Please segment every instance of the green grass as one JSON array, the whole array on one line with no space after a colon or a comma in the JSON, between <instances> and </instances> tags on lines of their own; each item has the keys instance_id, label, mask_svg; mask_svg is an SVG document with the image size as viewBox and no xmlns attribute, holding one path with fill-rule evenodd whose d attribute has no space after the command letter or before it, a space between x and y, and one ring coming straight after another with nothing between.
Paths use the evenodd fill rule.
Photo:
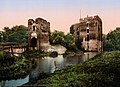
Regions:
<instances>
[{"instance_id":1,"label":"green grass","mask_svg":"<svg viewBox=\"0 0 120 87\"><path fill-rule=\"evenodd\" d=\"M69 66L62 70L56 71L56 72L49 75L50 76L42 79L38 78L34 84L32 82L31 85L44 85L50 87L81 87L119 87L120 85L120 51L111 51L113 52L108 52L102 53L91 59L80 64Z\"/></svg>"}]
</instances>

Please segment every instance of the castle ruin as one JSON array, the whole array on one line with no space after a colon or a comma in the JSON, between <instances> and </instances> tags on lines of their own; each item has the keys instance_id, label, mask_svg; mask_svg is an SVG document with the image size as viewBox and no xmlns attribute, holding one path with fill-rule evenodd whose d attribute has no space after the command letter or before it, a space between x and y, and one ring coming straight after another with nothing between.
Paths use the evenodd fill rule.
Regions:
<instances>
[{"instance_id":1,"label":"castle ruin","mask_svg":"<svg viewBox=\"0 0 120 87\"><path fill-rule=\"evenodd\" d=\"M36 18L35 21L33 19L29 19L28 22L28 43L29 49L44 50L45 51L49 45L49 41L50 27L50 22L48 22L45 20L41 18Z\"/></svg>"},{"instance_id":2,"label":"castle ruin","mask_svg":"<svg viewBox=\"0 0 120 87\"><path fill-rule=\"evenodd\" d=\"M79 47L84 50L87 51L92 51L101 52L103 48L102 45L102 21L99 16L89 17L87 15L87 17L83 19L84 18L80 18L80 22L72 25L70 28L71 35L72 33L76 42L77 40L79 43Z\"/></svg>"}]
</instances>

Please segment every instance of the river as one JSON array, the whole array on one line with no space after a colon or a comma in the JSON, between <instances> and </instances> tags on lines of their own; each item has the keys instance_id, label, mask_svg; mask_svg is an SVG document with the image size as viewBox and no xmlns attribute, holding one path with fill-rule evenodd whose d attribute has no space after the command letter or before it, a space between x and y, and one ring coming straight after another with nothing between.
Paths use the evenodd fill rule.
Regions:
<instances>
[{"instance_id":1,"label":"river","mask_svg":"<svg viewBox=\"0 0 120 87\"><path fill-rule=\"evenodd\" d=\"M51 57L45 57L37 58L33 58L36 62L36 67L30 71L32 72L27 76L25 77L27 78L22 78L15 80L11 80L1 81L0 83L0 87L12 87L21 86L21 85L26 83L29 82L30 79L35 78L38 76L38 71L42 71L52 73L56 70L62 69L67 66L75 64L78 64L82 62L83 61L85 61L95 56L96 55L98 54L95 52L85 52L85 53L81 55L71 56L63 57L63 55L59 55L56 57L55 58Z\"/></svg>"}]
</instances>

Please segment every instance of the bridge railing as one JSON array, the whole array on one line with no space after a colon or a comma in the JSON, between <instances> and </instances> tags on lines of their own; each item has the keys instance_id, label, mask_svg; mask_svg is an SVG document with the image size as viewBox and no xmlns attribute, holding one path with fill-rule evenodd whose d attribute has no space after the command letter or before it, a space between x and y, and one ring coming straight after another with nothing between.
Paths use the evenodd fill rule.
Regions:
<instances>
[{"instance_id":1,"label":"bridge railing","mask_svg":"<svg viewBox=\"0 0 120 87\"><path fill-rule=\"evenodd\" d=\"M0 50L5 50L3 51L12 52L10 53L14 54L14 51L16 54L16 50L15 52L14 49L22 49L26 50L24 49L28 47L23 44L19 45L18 43L14 42L0 42Z\"/></svg>"}]
</instances>

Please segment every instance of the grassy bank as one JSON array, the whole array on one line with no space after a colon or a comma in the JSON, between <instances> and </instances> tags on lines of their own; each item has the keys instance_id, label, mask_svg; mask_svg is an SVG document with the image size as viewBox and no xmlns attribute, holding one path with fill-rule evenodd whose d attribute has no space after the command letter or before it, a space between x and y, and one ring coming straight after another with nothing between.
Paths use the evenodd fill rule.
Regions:
<instances>
[{"instance_id":1,"label":"grassy bank","mask_svg":"<svg viewBox=\"0 0 120 87\"><path fill-rule=\"evenodd\" d=\"M21 57L11 56L11 54L9 53L3 52L5 51L0 51L0 81L3 80L16 79L24 77L27 75L28 75L28 74L30 70L32 65L31 66L31 62Z\"/></svg>"},{"instance_id":2,"label":"grassy bank","mask_svg":"<svg viewBox=\"0 0 120 87\"><path fill-rule=\"evenodd\" d=\"M65 87L63 86L74 87L105 87L119 87L120 85L120 51L111 51L113 52L108 52L102 53L94 58L77 65L70 66L65 68L65 69L57 71L55 73L48 75L50 76L43 79L38 78L35 82L36 83L31 83L31 85L44 85L50 87L56 87L60 86Z\"/></svg>"}]
</instances>

